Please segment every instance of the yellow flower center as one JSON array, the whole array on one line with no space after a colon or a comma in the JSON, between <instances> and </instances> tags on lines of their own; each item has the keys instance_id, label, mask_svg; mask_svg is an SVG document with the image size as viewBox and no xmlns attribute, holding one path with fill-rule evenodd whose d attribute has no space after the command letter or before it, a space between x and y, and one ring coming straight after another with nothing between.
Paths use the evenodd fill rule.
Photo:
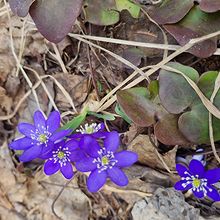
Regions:
<instances>
[{"instance_id":1,"label":"yellow flower center","mask_svg":"<svg viewBox=\"0 0 220 220\"><path fill-rule=\"evenodd\" d=\"M200 186L201 182L200 180L196 178L196 179L193 180L193 183L194 187L198 188Z\"/></svg>"},{"instance_id":2,"label":"yellow flower center","mask_svg":"<svg viewBox=\"0 0 220 220\"><path fill-rule=\"evenodd\" d=\"M89 127L87 128L86 129L86 133L88 134L92 134L94 131L93 127Z\"/></svg>"},{"instance_id":3,"label":"yellow flower center","mask_svg":"<svg viewBox=\"0 0 220 220\"><path fill-rule=\"evenodd\" d=\"M107 156L103 156L102 159L102 164L104 165L108 165L109 164L109 160Z\"/></svg>"},{"instance_id":4,"label":"yellow flower center","mask_svg":"<svg viewBox=\"0 0 220 220\"><path fill-rule=\"evenodd\" d=\"M63 159L65 157L65 153L63 151L59 151L57 155L57 156L59 159Z\"/></svg>"},{"instance_id":5,"label":"yellow flower center","mask_svg":"<svg viewBox=\"0 0 220 220\"><path fill-rule=\"evenodd\" d=\"M47 138L45 134L41 134L39 137L39 141L42 143L45 143L47 140Z\"/></svg>"}]
</instances>

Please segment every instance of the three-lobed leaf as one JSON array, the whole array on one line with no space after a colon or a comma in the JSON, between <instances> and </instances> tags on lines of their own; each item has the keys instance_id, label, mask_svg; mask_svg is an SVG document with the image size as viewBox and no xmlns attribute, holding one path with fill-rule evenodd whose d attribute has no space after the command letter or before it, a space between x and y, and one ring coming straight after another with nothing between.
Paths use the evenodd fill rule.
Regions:
<instances>
[{"instance_id":1,"label":"three-lobed leaf","mask_svg":"<svg viewBox=\"0 0 220 220\"><path fill-rule=\"evenodd\" d=\"M194 91L187 82L184 77L177 73L170 71L161 70L159 81L159 91L160 99L158 99L158 85L157 81L153 81L148 85L149 90L142 87L119 91L117 95L118 100L124 111L132 120L136 124L143 127L154 125L154 133L158 140L163 143L169 145L189 145L190 143L201 144L205 144L210 142L209 131L209 112ZM209 100L214 90L215 84L219 73L216 71L210 71L203 74L199 77L198 72L192 68L176 63L170 62L168 66L180 71L187 76L197 84L199 88ZM216 141L220 140L220 120L212 116L213 120L212 127L213 127L214 139ZM218 91L214 100L214 105L220 109L220 91Z\"/></svg>"},{"instance_id":2,"label":"three-lobed leaf","mask_svg":"<svg viewBox=\"0 0 220 220\"><path fill-rule=\"evenodd\" d=\"M138 87L130 89L119 91L117 94L117 98L119 103L122 107L125 113L133 122L139 126L143 127L147 127L153 125L154 125L154 133L158 140L163 143L168 145L185 144L190 144L187 140L178 129L178 121L179 115L171 114L164 109L158 102L159 101L156 95L158 91L156 80L151 82L149 87L153 93L150 93L146 88L142 87Z\"/></svg>"}]
</instances>

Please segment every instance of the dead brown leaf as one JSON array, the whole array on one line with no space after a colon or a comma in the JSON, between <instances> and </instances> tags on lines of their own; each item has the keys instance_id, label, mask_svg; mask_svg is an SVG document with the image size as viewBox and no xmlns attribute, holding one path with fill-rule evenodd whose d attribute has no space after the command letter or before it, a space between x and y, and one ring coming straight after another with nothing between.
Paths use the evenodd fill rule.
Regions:
<instances>
[{"instance_id":1,"label":"dead brown leaf","mask_svg":"<svg viewBox=\"0 0 220 220\"><path fill-rule=\"evenodd\" d=\"M70 95L73 101L74 105L79 107L85 100L87 96L88 90L88 79L82 76L76 75L56 73L55 77L59 82L66 90ZM68 109L72 107L71 106L64 96L62 92L60 90L56 90L56 98L55 100L59 109L65 111L70 110Z\"/></svg>"},{"instance_id":2,"label":"dead brown leaf","mask_svg":"<svg viewBox=\"0 0 220 220\"><path fill-rule=\"evenodd\" d=\"M6 90L2 87L0 87L0 107L5 113L9 113L11 110L11 108L13 104L12 98L8 96L7 97Z\"/></svg>"},{"instance_id":3,"label":"dead brown leaf","mask_svg":"<svg viewBox=\"0 0 220 220\"><path fill-rule=\"evenodd\" d=\"M168 167L171 170L175 170L175 165L176 165L175 161L177 148L176 147L171 150L164 155L159 154L159 153L155 147L152 144L149 139L149 136L147 135L139 135L134 139L128 147L128 149L137 153L139 157L139 159L138 159L141 164L146 165L153 168L163 169L164 170L166 169L161 159L162 158L164 162Z\"/></svg>"},{"instance_id":4,"label":"dead brown leaf","mask_svg":"<svg viewBox=\"0 0 220 220\"><path fill-rule=\"evenodd\" d=\"M141 133L143 132L145 128L139 127L135 124L133 122L130 127L129 128L129 129L125 134L122 141L126 146L129 145L130 145L130 144L134 139L136 137Z\"/></svg>"}]
</instances>

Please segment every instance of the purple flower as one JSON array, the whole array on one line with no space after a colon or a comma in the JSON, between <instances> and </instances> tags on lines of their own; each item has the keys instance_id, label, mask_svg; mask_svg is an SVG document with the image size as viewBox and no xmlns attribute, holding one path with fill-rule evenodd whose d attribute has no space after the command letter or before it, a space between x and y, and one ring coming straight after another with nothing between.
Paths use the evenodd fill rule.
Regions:
<instances>
[{"instance_id":1,"label":"purple flower","mask_svg":"<svg viewBox=\"0 0 220 220\"><path fill-rule=\"evenodd\" d=\"M125 151L117 152L116 151L119 146L120 142L119 140L119 136L117 132L113 131L114 132L106 132L106 137L104 140L104 147L101 147L95 139L89 136L85 136L84 138L80 140L80 147L87 153L87 157L75 163L76 168L80 171L85 172L91 171L87 181L87 187L90 192L97 192L105 183L108 177L112 180L111 181L120 186L124 186L128 184L128 179L124 172L120 168L126 167L130 166L137 161L138 157L137 154L129 151Z\"/></svg>"},{"instance_id":2,"label":"purple flower","mask_svg":"<svg viewBox=\"0 0 220 220\"><path fill-rule=\"evenodd\" d=\"M98 123L100 124L93 123L89 125L87 122L84 127L82 126L79 127L81 128L76 130L77 133L71 135L70 138L82 138L86 136L89 136L95 138L99 138L104 137L106 132L104 132L105 127L103 123Z\"/></svg>"},{"instance_id":3,"label":"purple flower","mask_svg":"<svg viewBox=\"0 0 220 220\"><path fill-rule=\"evenodd\" d=\"M202 198L206 196L207 196L214 200L215 201L220 201L220 196L218 192L213 186L213 184L217 183L220 179L220 168L213 169L211 170L205 171L204 167L200 161L196 160L191 160L190 165L189 163L189 168L188 170L185 166L178 164L176 165L176 169L181 177L181 180L177 182L174 186L176 190L191 190L196 197L198 198Z\"/></svg>"},{"instance_id":4,"label":"purple flower","mask_svg":"<svg viewBox=\"0 0 220 220\"><path fill-rule=\"evenodd\" d=\"M10 148L16 150L24 150L23 154L21 155L19 159L24 162L30 161L49 151L53 148L54 143L55 143L61 140L67 135L70 133L70 130L65 130L57 131L60 125L60 115L58 111L53 111L49 116L47 120L46 120L41 112L42 111L36 111L34 114L34 125L27 123L21 123L18 125L18 129L25 137L17 139L10 144Z\"/></svg>"},{"instance_id":5,"label":"purple flower","mask_svg":"<svg viewBox=\"0 0 220 220\"><path fill-rule=\"evenodd\" d=\"M80 160L85 157L84 153L79 148L79 143L75 140L71 140L66 142L62 141L54 145L53 151L46 154L41 158L44 159L48 159L44 165L44 171L46 175L51 175L55 173L60 170L64 177L68 179L72 178L74 174L72 164L71 162L74 162Z\"/></svg>"}]
</instances>

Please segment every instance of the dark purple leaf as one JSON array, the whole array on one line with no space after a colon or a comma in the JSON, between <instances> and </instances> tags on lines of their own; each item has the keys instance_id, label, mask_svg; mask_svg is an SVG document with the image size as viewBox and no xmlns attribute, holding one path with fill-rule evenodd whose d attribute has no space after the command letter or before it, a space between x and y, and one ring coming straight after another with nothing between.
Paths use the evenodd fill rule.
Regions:
<instances>
[{"instance_id":1,"label":"dark purple leaf","mask_svg":"<svg viewBox=\"0 0 220 220\"><path fill-rule=\"evenodd\" d=\"M201 0L200 5L200 9L206 12L210 12L209 13L218 11L219 9L220 11L220 1L218 0Z\"/></svg>"},{"instance_id":2,"label":"dark purple leaf","mask_svg":"<svg viewBox=\"0 0 220 220\"><path fill-rule=\"evenodd\" d=\"M11 9L13 13L21 17L25 17L28 14L29 10L29 9L31 5L35 0L9 0L9 4Z\"/></svg>"},{"instance_id":3,"label":"dark purple leaf","mask_svg":"<svg viewBox=\"0 0 220 220\"><path fill-rule=\"evenodd\" d=\"M178 115L175 115L167 113L156 123L154 129L155 135L160 142L167 145L182 145L189 144L189 143L179 130L178 127Z\"/></svg>"},{"instance_id":4,"label":"dark purple leaf","mask_svg":"<svg viewBox=\"0 0 220 220\"><path fill-rule=\"evenodd\" d=\"M150 14L151 16L157 23L162 24L168 24L175 23L181 20L190 10L193 6L194 5L194 1L192 0L165 0L158 6L153 7L152 11L150 11Z\"/></svg>"},{"instance_id":5,"label":"dark purple leaf","mask_svg":"<svg viewBox=\"0 0 220 220\"><path fill-rule=\"evenodd\" d=\"M72 26L76 20L81 11L82 5L82 1L84 0L67 0L63 1L57 0L37 0L31 5L30 10L30 14L32 17L37 27L44 37L48 39L50 41L56 43L60 42L70 31Z\"/></svg>"},{"instance_id":6,"label":"dark purple leaf","mask_svg":"<svg viewBox=\"0 0 220 220\"><path fill-rule=\"evenodd\" d=\"M154 103L149 100L150 95L147 89L143 87L138 87L136 88L135 88L124 90L117 92L117 99L119 103L123 110L131 120L139 126L143 127L147 127L153 124L155 121L154 117L156 112L156 107Z\"/></svg>"},{"instance_id":7,"label":"dark purple leaf","mask_svg":"<svg viewBox=\"0 0 220 220\"><path fill-rule=\"evenodd\" d=\"M177 73L161 69L159 76L159 95L161 102L161 103L167 111L174 114L178 114L184 111L192 102L196 96L195 92L188 83L185 79L184 77ZM195 82L199 79L199 75L197 71L191 67L185 66L181 64L173 62L171 62L167 64L167 65L175 69L180 71L190 78Z\"/></svg>"},{"instance_id":8,"label":"dark purple leaf","mask_svg":"<svg viewBox=\"0 0 220 220\"><path fill-rule=\"evenodd\" d=\"M138 66L141 64L141 60L144 55L142 51L138 48L134 47L130 47L132 48L128 48L124 49L123 54L122 52L122 57L124 58L133 64L133 65ZM129 66L125 65L126 68L131 69Z\"/></svg>"}]
</instances>

